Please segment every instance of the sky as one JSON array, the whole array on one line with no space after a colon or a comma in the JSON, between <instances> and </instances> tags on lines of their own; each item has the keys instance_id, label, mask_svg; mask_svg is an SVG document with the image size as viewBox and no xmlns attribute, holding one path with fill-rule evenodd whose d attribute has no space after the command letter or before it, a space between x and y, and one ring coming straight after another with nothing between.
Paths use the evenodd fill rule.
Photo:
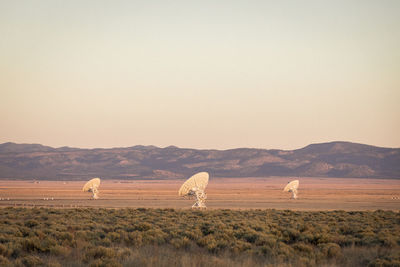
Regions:
<instances>
[{"instance_id":1,"label":"sky","mask_svg":"<svg viewBox=\"0 0 400 267\"><path fill-rule=\"evenodd\" d=\"M276 149L297 149L312 143L347 141L387 147L400 147L400 15L400 0L279 1L231 0L207 1L114 1L0 0L0 142L38 143L55 147L68 146L85 148L145 145L222 149L244 147Z\"/></svg>"}]
</instances>

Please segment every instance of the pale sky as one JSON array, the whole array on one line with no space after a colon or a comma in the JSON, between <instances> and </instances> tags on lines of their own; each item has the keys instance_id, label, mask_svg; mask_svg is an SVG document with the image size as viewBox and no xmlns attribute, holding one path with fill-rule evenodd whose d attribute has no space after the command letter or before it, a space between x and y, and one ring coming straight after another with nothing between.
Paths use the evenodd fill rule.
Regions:
<instances>
[{"instance_id":1,"label":"pale sky","mask_svg":"<svg viewBox=\"0 0 400 267\"><path fill-rule=\"evenodd\" d=\"M37 143L56 147L65 146L88 148L145 145L224 149L242 147L297 149L312 143L342 140L388 147L400 147L400 0L288 1L188 1L76 1L36 0L28 1L0 0L0 142Z\"/></svg>"}]
</instances>

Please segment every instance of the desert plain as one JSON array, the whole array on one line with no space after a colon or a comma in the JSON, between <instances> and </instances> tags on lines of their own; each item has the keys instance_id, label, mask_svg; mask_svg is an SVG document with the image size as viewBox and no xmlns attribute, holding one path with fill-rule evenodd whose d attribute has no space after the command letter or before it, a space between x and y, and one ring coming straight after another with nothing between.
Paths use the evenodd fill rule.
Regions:
<instances>
[{"instance_id":1,"label":"desert plain","mask_svg":"<svg viewBox=\"0 0 400 267\"><path fill-rule=\"evenodd\" d=\"M282 192L282 188L290 181L298 178L282 177L275 177L271 178L216 178L210 179L206 192L208 197L206 203L208 209L265 209L318 210L395 210L400 210L400 180L396 179L315 178L300 178L299 196L297 200L290 199L291 194ZM184 180L163 180L102 180L100 187L100 199L91 201L91 193L81 191L85 181L54 181L14 180L0 180L0 206L47 207L68 208L72 207L139 208L168 208L183 209L190 208L194 200L179 198L177 193Z\"/></svg>"}]
</instances>

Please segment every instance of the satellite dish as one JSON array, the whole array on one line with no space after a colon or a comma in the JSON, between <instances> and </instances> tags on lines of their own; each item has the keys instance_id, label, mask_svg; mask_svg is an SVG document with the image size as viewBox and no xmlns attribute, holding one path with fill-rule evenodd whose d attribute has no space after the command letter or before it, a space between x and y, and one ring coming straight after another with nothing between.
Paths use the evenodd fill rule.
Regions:
<instances>
[{"instance_id":1,"label":"satellite dish","mask_svg":"<svg viewBox=\"0 0 400 267\"><path fill-rule=\"evenodd\" d=\"M292 199L297 199L297 192L298 192L297 190L299 186L299 180L294 180L290 182L285 186L286 187L282 190L285 192L291 192L292 194Z\"/></svg>"},{"instance_id":2,"label":"satellite dish","mask_svg":"<svg viewBox=\"0 0 400 267\"><path fill-rule=\"evenodd\" d=\"M99 194L98 188L100 184L100 178L93 178L84 185L82 190L85 192L92 192L92 198L94 199L98 199L98 192Z\"/></svg>"},{"instance_id":3,"label":"satellite dish","mask_svg":"<svg viewBox=\"0 0 400 267\"><path fill-rule=\"evenodd\" d=\"M205 201L207 197L206 193L204 191L208 183L209 178L209 174L206 172L201 172L192 176L184 183L182 185L179 190L178 195L182 197L186 197L190 198L194 197L196 200L195 204L191 207L194 209L197 208L201 209L202 208L206 208L205 203Z\"/></svg>"}]
</instances>

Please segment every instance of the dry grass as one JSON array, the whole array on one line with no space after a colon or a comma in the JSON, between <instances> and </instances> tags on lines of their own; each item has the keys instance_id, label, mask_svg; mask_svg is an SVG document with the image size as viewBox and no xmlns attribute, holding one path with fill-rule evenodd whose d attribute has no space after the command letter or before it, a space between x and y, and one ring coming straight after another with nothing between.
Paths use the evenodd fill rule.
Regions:
<instances>
[{"instance_id":1,"label":"dry grass","mask_svg":"<svg viewBox=\"0 0 400 267\"><path fill-rule=\"evenodd\" d=\"M218 210L202 211L163 209L104 209L86 208L82 209L2 208L0 212L0 265L11 266L215 266L383 266L400 266L400 213L391 211L359 212L331 211L311 212L283 210Z\"/></svg>"},{"instance_id":2,"label":"dry grass","mask_svg":"<svg viewBox=\"0 0 400 267\"><path fill-rule=\"evenodd\" d=\"M289 200L290 194L281 192L283 187L291 178L219 178L210 180L207 190L208 196L207 205L209 209L229 208L234 209L268 208L300 210L374 210L378 209L391 210L398 210L400 206L400 180L362 179L322 178L300 178L299 200ZM63 182L59 181L42 181L38 184L31 181L0 180L0 198L11 199L0 201L1 206L22 206L77 207L112 207L116 208L131 207L136 208L140 207L153 208L190 208L193 201L180 199L176 194L183 180L152 180L148 181L142 180L120 181L106 180L102 182L100 189L100 199L95 201L89 200L90 194L81 191L84 181ZM43 198L51 198L55 200L44 201Z\"/></svg>"}]
</instances>

